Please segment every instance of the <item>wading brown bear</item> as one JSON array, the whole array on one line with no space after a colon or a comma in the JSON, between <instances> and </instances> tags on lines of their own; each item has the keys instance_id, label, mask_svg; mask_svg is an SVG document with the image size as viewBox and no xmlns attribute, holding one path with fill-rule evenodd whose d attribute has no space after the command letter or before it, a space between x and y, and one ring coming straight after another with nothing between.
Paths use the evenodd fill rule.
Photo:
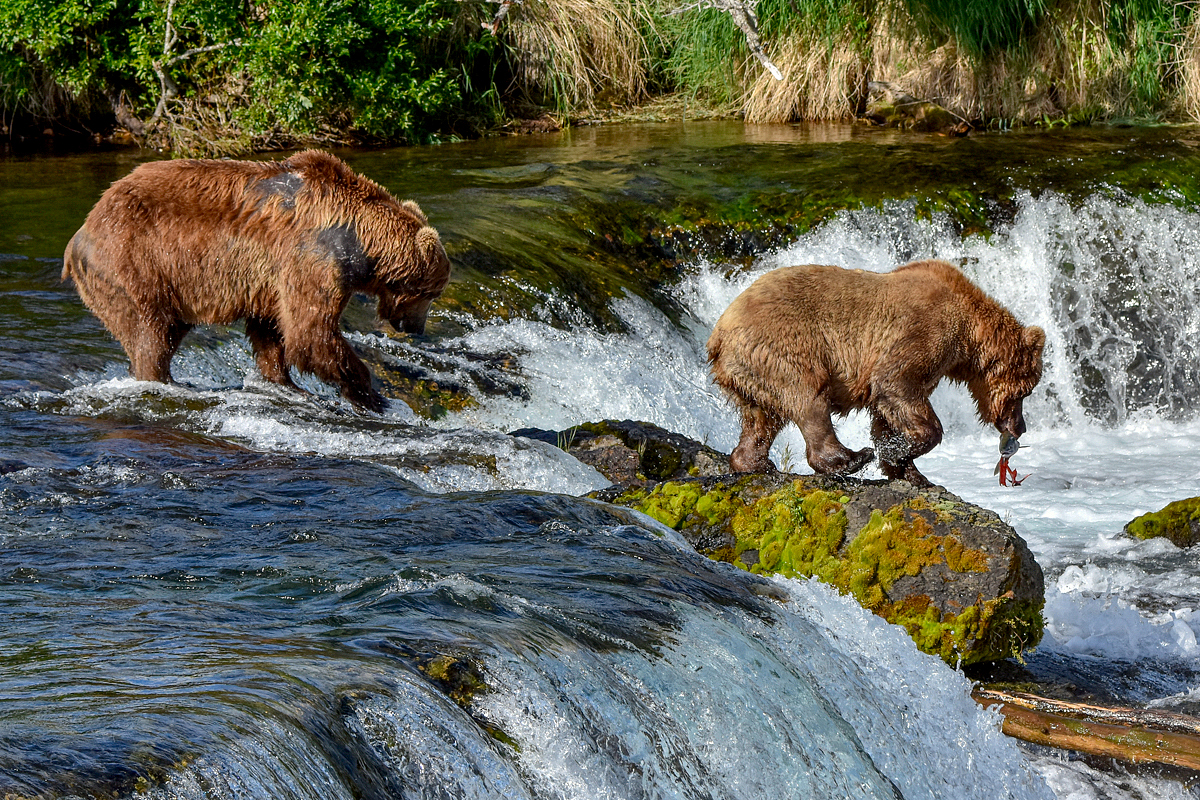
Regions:
<instances>
[{"instance_id":1,"label":"wading brown bear","mask_svg":"<svg viewBox=\"0 0 1200 800\"><path fill-rule=\"evenodd\" d=\"M159 161L142 165L107 189L65 250L63 279L72 278L82 299L124 347L135 379L170 382L170 361L188 330L198 324L229 324L242 318L260 370L265 379L295 389L287 367L314 374L335 386L354 406L379 412L384 405L368 370L339 331L340 317L350 297L358 291L378 297L378 314L402 332L423 333L428 308L449 281L450 263L437 233L414 202L402 202L328 153L309 150L279 162L208 160Z\"/></svg>"},{"instance_id":2,"label":"wading brown bear","mask_svg":"<svg viewBox=\"0 0 1200 800\"><path fill-rule=\"evenodd\" d=\"M930 486L913 461L940 443L943 429L928 399L942 377L967 384L983 421L1016 438L1026 430L1021 405L1042 377L1043 329L1024 326L947 262L932 260L911 263L884 274L819 265L787 267L767 273L736 298L718 321L706 345L714 379L738 407L743 423L740 441L730 457L731 470L742 472L775 469L767 456L772 443L787 421L795 422L804 436L808 463L818 474L852 474L878 456L881 471L890 479L903 478L918 486ZM874 449L849 450L836 437L831 416L865 408L871 412Z\"/></svg>"}]
</instances>

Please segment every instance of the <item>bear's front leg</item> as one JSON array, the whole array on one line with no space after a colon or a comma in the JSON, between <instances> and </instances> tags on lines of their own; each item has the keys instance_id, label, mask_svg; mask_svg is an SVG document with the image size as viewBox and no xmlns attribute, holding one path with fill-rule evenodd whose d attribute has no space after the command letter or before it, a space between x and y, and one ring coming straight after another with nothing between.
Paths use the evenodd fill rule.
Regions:
<instances>
[{"instance_id":1,"label":"bear's front leg","mask_svg":"<svg viewBox=\"0 0 1200 800\"><path fill-rule=\"evenodd\" d=\"M880 469L888 480L905 480L919 488L929 488L934 485L915 467L914 459L932 450L942 439L942 426L928 401L924 400L911 405L881 402L872 411L872 439L878 455ZM904 419L907 424L898 424L892 419Z\"/></svg>"},{"instance_id":2,"label":"bear's front leg","mask_svg":"<svg viewBox=\"0 0 1200 800\"><path fill-rule=\"evenodd\" d=\"M381 413L385 406L383 398L372 386L370 371L339 332L322 332L318 341L294 349L291 341L285 341L285 353L292 359L293 349L297 351L295 365L303 371L311 372L321 379L339 388L341 395L356 408Z\"/></svg>"}]
</instances>

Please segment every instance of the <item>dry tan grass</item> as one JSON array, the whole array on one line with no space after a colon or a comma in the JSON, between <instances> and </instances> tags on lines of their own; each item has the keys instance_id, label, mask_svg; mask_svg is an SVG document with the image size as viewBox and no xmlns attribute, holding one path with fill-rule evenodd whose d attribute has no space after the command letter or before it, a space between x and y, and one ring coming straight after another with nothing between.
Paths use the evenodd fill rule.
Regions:
<instances>
[{"instance_id":1,"label":"dry tan grass","mask_svg":"<svg viewBox=\"0 0 1200 800\"><path fill-rule=\"evenodd\" d=\"M631 103L644 99L650 58L647 30L653 28L653 18L644 0L525 0L513 6L501 31L513 49L520 79L525 86L562 110L593 107L601 97L611 103Z\"/></svg>"},{"instance_id":2,"label":"dry tan grass","mask_svg":"<svg viewBox=\"0 0 1200 800\"><path fill-rule=\"evenodd\" d=\"M958 52L953 43L938 45L904 22L893 3L890 16L882 16L872 43L871 79L893 82L912 94L936 102L970 119L998 119L1020 124L1071 114L1103 118L1147 113L1150 109L1140 106L1131 77L1135 63L1132 49L1115 47L1109 34L1108 4L1102 0L1060 0L1049 8L1034 31L1016 47L985 57L972 57ZM1185 97L1200 98L1200 58L1196 56L1200 40L1200 30L1192 23L1189 44L1182 50L1180 71L1185 79L1179 92ZM1191 100L1183 107L1200 119L1200 100ZM1194 89L1186 88L1190 67Z\"/></svg>"},{"instance_id":3,"label":"dry tan grass","mask_svg":"<svg viewBox=\"0 0 1200 800\"><path fill-rule=\"evenodd\" d=\"M823 41L812 31L796 31L769 50L770 59L783 72L783 80L777 80L755 62L747 64L749 84L744 96L743 107L746 121L756 123L779 123L799 119L822 120L845 120L853 117L866 80L865 62L848 39L829 43Z\"/></svg>"},{"instance_id":4,"label":"dry tan grass","mask_svg":"<svg viewBox=\"0 0 1200 800\"><path fill-rule=\"evenodd\" d=\"M1186 29L1180 49L1178 65L1180 86L1179 90L1178 111L1185 117L1193 121L1200 121L1200 14L1197 14Z\"/></svg>"}]
</instances>

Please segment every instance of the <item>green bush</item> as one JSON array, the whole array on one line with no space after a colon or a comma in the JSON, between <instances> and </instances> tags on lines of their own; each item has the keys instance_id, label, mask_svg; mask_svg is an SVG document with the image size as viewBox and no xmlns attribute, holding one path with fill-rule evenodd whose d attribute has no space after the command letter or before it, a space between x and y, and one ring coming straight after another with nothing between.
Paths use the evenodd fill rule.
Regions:
<instances>
[{"instance_id":1,"label":"green bush","mask_svg":"<svg viewBox=\"0 0 1200 800\"><path fill-rule=\"evenodd\" d=\"M454 119L495 112L486 103L473 107L480 81L489 81L500 45L477 24L488 8L454 0L271 0L259 3L217 3L201 0L9 0L0 7L0 98L8 114L60 116L59 95L66 95L79 116L110 110L120 97L137 118L195 134L170 139L176 149L222 150L296 138L396 141L424 141Z\"/></svg>"}]
</instances>

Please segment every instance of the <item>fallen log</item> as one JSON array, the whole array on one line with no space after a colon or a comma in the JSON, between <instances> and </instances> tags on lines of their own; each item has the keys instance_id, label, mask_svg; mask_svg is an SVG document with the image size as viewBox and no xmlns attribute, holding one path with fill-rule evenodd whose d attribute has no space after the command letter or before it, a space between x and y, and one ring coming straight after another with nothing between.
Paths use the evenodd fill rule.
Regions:
<instances>
[{"instance_id":1,"label":"fallen log","mask_svg":"<svg viewBox=\"0 0 1200 800\"><path fill-rule=\"evenodd\" d=\"M978 687L971 694L976 701L986 707L995 707L1004 718L1002 730L1006 735L1040 745L1110 757L1132 763L1154 762L1200 771L1200 719L1179 713L1149 709L1110 707L1063 701L1025 693Z\"/></svg>"}]
</instances>

